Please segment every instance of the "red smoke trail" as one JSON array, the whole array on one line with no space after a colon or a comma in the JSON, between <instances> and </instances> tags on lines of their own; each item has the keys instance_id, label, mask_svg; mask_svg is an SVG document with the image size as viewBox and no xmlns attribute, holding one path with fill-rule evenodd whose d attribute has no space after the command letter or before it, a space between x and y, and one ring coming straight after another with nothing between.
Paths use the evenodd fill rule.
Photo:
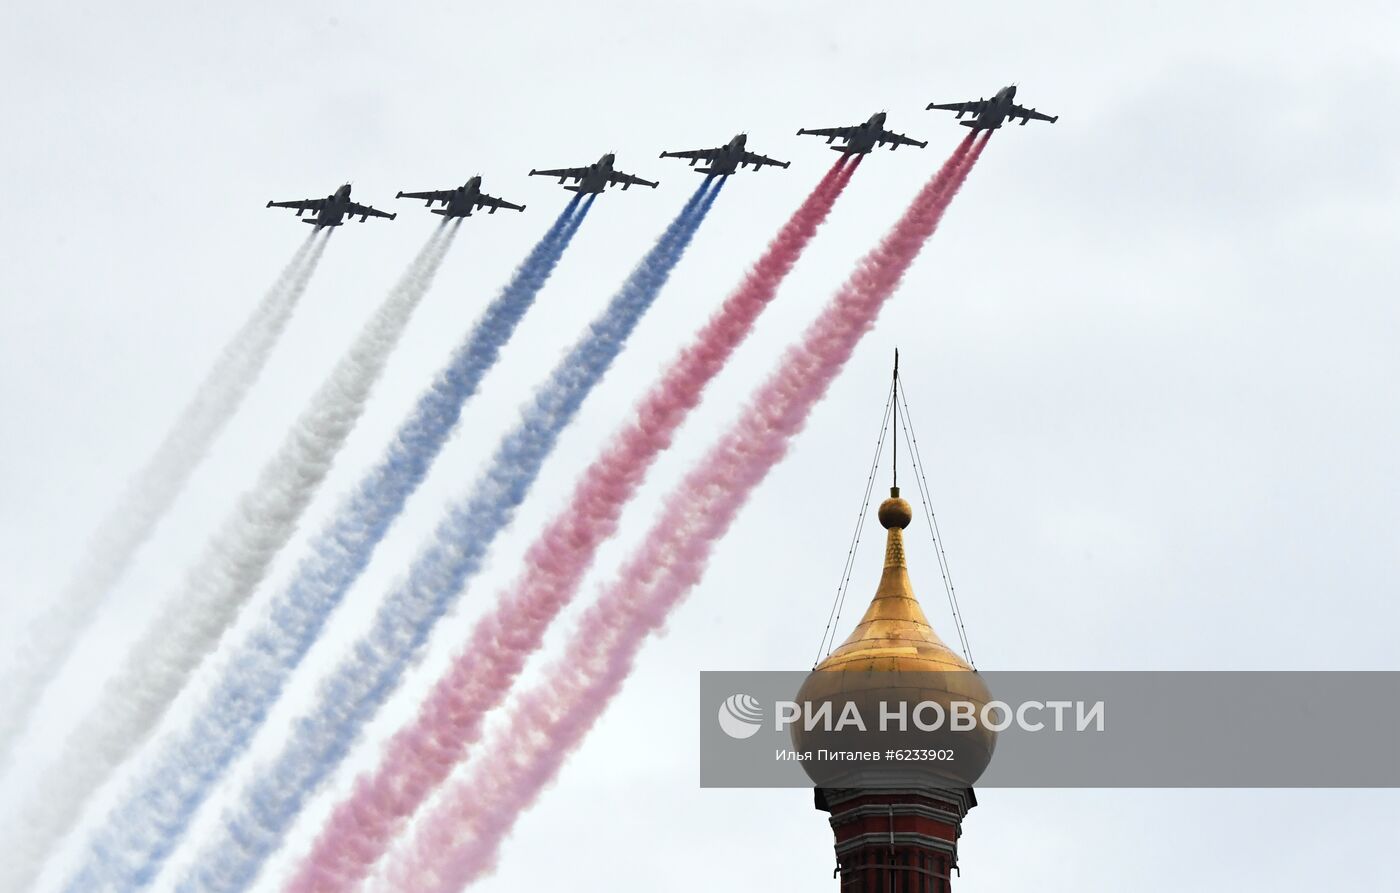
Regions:
<instances>
[{"instance_id":1,"label":"red smoke trail","mask_svg":"<svg viewBox=\"0 0 1400 893\"><path fill-rule=\"evenodd\" d=\"M501 841L587 733L626 678L641 644L701 577L711 551L756 486L785 454L790 439L798 432L933 231L986 144L966 138L881 243L859 265L849 281L750 402L744 414L671 495L644 544L582 618L563 658L546 673L547 682L522 695L505 728L461 782L452 785L420 824L413 843L395 854L386 878L391 889L451 893L478 878L492 867Z\"/></svg>"},{"instance_id":2,"label":"red smoke trail","mask_svg":"<svg viewBox=\"0 0 1400 893\"><path fill-rule=\"evenodd\" d=\"M466 647L423 705L415 721L391 739L374 773L359 778L351 795L338 806L286 889L295 893L328 893L356 888L399 832L402 825L449 775L481 733L482 717L502 701L531 653L538 648L549 623L572 598L600 545L614 533L621 511L707 386L748 333L831 209L858 165L844 158L833 167L775 237L761 259L637 407L634 416L583 475L569 504L530 547L523 574L497 597L494 608L479 621Z\"/></svg>"}]
</instances>

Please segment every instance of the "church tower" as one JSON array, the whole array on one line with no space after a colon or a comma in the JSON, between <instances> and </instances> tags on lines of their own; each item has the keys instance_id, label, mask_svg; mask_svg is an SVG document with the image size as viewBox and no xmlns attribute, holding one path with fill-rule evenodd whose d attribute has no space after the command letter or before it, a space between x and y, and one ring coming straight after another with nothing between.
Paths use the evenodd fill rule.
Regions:
<instances>
[{"instance_id":1,"label":"church tower","mask_svg":"<svg viewBox=\"0 0 1400 893\"><path fill-rule=\"evenodd\" d=\"M815 808L830 815L841 893L947 893L958 870L958 845L964 817L977 803L972 787L939 775L936 766L912 766L902 775L859 773L838 780L816 779ZM893 486L890 497L879 506L878 519L887 532L882 576L871 603L850 636L812 670L799 695L798 701L850 696L869 704L881 696L907 697L911 686L918 689L918 697L948 703L954 699L984 704L991 698L979 675L934 633L913 591L906 563L903 532L913 519L912 507ZM976 776L990 759L996 735L980 728L971 738L970 752L959 752L958 760L977 762ZM812 746L799 740L800 749Z\"/></svg>"}]
</instances>

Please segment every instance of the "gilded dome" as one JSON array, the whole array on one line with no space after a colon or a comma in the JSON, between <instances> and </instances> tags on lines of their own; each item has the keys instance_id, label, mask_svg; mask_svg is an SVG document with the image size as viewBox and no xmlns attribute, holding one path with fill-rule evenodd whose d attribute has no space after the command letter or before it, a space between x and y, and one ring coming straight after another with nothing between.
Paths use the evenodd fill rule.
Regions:
<instances>
[{"instance_id":1,"label":"gilded dome","mask_svg":"<svg viewBox=\"0 0 1400 893\"><path fill-rule=\"evenodd\" d=\"M992 698L982 679L964 659L944 643L930 625L913 590L906 563L903 533L914 517L911 506L894 488L878 510L878 518L887 531L883 571L872 601L851 634L809 673L798 695L798 702L838 701L857 701L865 715L874 715L880 701L934 701L945 707L955 701L972 702L979 710ZM960 737L960 773L973 768L972 779L987 765L995 744L995 733L981 728ZM794 724L794 742L799 751L812 750L821 743ZM814 777L818 784L830 783Z\"/></svg>"},{"instance_id":2,"label":"gilded dome","mask_svg":"<svg viewBox=\"0 0 1400 893\"><path fill-rule=\"evenodd\" d=\"M892 488L892 495L879 506L878 519L888 531L883 572L874 597L857 626L841 645L817 665L814 672L879 670L940 671L972 671L971 667L941 640L929 623L913 590L905 559L903 532L912 520L912 509L908 501L898 496L898 488Z\"/></svg>"}]
</instances>

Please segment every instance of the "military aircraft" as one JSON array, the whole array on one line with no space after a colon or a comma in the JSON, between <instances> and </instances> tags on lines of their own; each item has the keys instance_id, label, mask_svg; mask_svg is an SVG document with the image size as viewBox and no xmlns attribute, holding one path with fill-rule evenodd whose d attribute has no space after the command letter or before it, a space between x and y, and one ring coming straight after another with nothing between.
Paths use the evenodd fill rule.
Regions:
<instances>
[{"instance_id":1,"label":"military aircraft","mask_svg":"<svg viewBox=\"0 0 1400 893\"><path fill-rule=\"evenodd\" d=\"M396 214L383 212L366 205L361 205L350 200L351 185L346 183L324 199L313 199L283 202L269 201L265 207L295 208L299 219L307 210L316 213L314 218L302 221L320 227L331 227L341 225L347 215L351 217L359 216L362 223L371 216L389 219L394 219Z\"/></svg>"},{"instance_id":2,"label":"military aircraft","mask_svg":"<svg viewBox=\"0 0 1400 893\"><path fill-rule=\"evenodd\" d=\"M396 198L423 199L432 213L447 217L466 217L471 215L475 209L483 207L489 208L488 213L494 214L500 207L520 211L526 210L524 205L517 205L486 194L480 191L482 177L478 175L469 179L464 185L451 190L415 192L398 192ZM439 201L445 206L440 209L434 209L430 206Z\"/></svg>"},{"instance_id":3,"label":"military aircraft","mask_svg":"<svg viewBox=\"0 0 1400 893\"><path fill-rule=\"evenodd\" d=\"M709 166L696 168L697 172L708 175L725 176L732 174L737 170L751 164L755 171L766 165L787 168L790 163L776 160L745 150L747 135L742 133L735 136L724 146L708 149L670 152L664 150L659 157L664 158L670 157L689 159L691 168L703 159Z\"/></svg>"},{"instance_id":4,"label":"military aircraft","mask_svg":"<svg viewBox=\"0 0 1400 893\"><path fill-rule=\"evenodd\" d=\"M601 194L608 186L621 184L624 191L632 185L643 185L655 188L658 183L615 170L613 166L615 159L614 153L606 153L596 162L585 167L530 171L530 176L557 176L561 185L568 179L578 181L573 185L564 186L565 189L581 193Z\"/></svg>"},{"instance_id":5,"label":"military aircraft","mask_svg":"<svg viewBox=\"0 0 1400 893\"><path fill-rule=\"evenodd\" d=\"M1012 85L1000 89L991 100L982 99L959 103L929 104L926 110L941 110L956 111L959 119L969 112L975 117L961 123L974 131L999 129L1005 121L1012 121L1021 117L1021 127L1032 119L1055 123L1059 116L1049 116L1015 104L1016 86Z\"/></svg>"},{"instance_id":6,"label":"military aircraft","mask_svg":"<svg viewBox=\"0 0 1400 893\"><path fill-rule=\"evenodd\" d=\"M828 145L837 139L843 140L845 145L831 146L833 150L847 154L866 154L878 146L888 144L892 152L900 145L911 145L923 148L928 144L884 129L886 118L886 112L880 112L873 115L863 124L844 127L813 129L800 129L797 135L814 135L826 137Z\"/></svg>"}]
</instances>

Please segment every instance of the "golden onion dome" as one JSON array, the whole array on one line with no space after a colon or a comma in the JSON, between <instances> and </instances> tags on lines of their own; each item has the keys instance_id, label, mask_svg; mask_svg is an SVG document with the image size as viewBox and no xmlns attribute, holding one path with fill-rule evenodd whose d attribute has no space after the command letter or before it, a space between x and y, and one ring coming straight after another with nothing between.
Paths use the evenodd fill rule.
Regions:
<instances>
[{"instance_id":1,"label":"golden onion dome","mask_svg":"<svg viewBox=\"0 0 1400 893\"><path fill-rule=\"evenodd\" d=\"M829 700L838 703L849 700L859 703L863 715L873 715L881 701L934 701L946 708L954 701L972 702L979 710L992 698L983 680L963 658L945 644L930 625L913 590L906 562L903 531L913 520L912 508L895 487L878 509L878 518L887 531L883 571L872 601L851 634L809 673L798 695L799 703ZM995 732L979 727L959 738L959 771L968 783L985 769L995 745ZM811 751L822 744L821 738L793 725L793 739L799 751ZM930 766L928 782L937 783L938 768ZM842 786L862 786L862 778L848 779ZM808 768L818 785L830 785L832 778L820 779Z\"/></svg>"},{"instance_id":2,"label":"golden onion dome","mask_svg":"<svg viewBox=\"0 0 1400 893\"><path fill-rule=\"evenodd\" d=\"M892 495L879 506L878 517L887 534L883 572L874 597L859 623L843 643L816 666L815 671L972 671L971 667L941 640L929 623L914 592L906 564L903 531L911 523L913 516L911 504L899 496L897 488L892 488Z\"/></svg>"}]
</instances>

